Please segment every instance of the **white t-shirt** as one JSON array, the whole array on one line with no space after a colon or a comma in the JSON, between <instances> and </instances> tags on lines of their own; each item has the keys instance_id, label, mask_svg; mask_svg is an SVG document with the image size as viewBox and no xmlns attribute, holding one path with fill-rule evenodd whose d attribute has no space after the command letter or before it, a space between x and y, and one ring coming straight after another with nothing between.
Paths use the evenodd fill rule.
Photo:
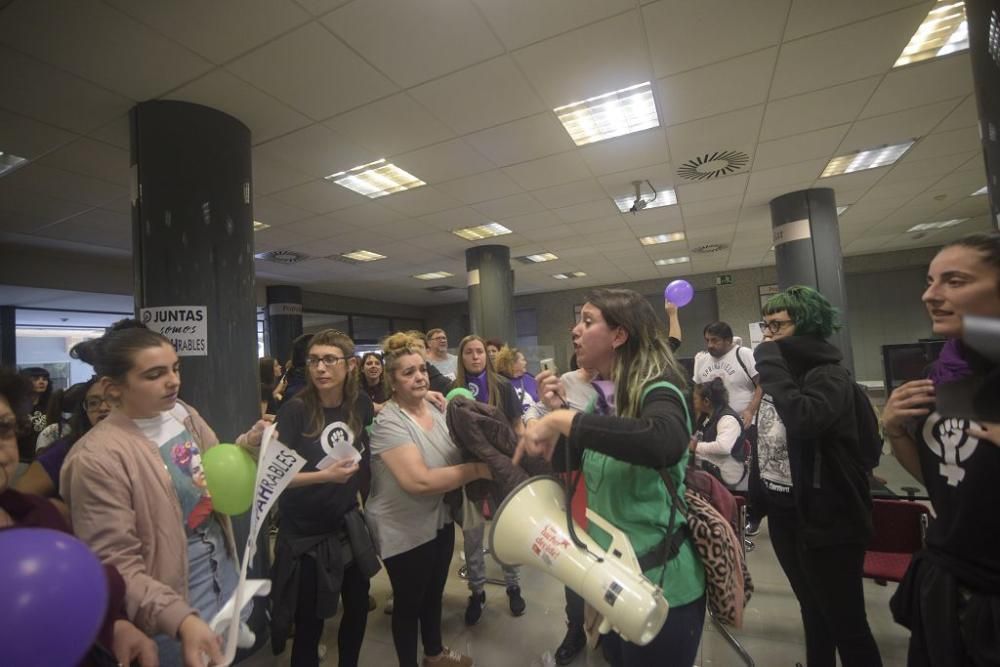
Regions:
<instances>
[{"instance_id":1,"label":"white t-shirt","mask_svg":"<svg viewBox=\"0 0 1000 667\"><path fill-rule=\"evenodd\" d=\"M695 358L693 380L697 384L706 383L717 377L721 378L729 394L729 405L736 413L742 413L752 401L755 388L752 378L757 375L753 353L750 349L734 345L730 351L721 357L715 358L706 351L698 352ZM746 368L745 372L737 357L737 353Z\"/></svg>"},{"instance_id":2,"label":"white t-shirt","mask_svg":"<svg viewBox=\"0 0 1000 667\"><path fill-rule=\"evenodd\" d=\"M453 382L457 374L457 356L448 353L446 360L440 360L431 355L428 356L427 361L435 366L441 374Z\"/></svg>"}]
</instances>

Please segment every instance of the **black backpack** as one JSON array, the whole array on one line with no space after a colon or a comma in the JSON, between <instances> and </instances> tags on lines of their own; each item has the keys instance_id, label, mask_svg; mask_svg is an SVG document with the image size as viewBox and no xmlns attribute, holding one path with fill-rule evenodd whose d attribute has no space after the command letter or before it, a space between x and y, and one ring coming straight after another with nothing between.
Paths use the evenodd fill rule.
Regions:
<instances>
[{"instance_id":1,"label":"black backpack","mask_svg":"<svg viewBox=\"0 0 1000 667\"><path fill-rule=\"evenodd\" d=\"M865 468L869 472L879 465L883 444L878 417L863 387L856 382L852 381L854 406L857 424L858 434L862 457Z\"/></svg>"}]
</instances>

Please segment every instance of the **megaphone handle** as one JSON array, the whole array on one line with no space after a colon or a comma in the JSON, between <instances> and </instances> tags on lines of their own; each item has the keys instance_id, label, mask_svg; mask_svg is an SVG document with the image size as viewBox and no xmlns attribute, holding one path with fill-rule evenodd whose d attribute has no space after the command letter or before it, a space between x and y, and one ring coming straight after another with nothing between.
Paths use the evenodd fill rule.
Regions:
<instances>
[{"instance_id":1,"label":"megaphone handle","mask_svg":"<svg viewBox=\"0 0 1000 667\"><path fill-rule=\"evenodd\" d=\"M617 558L626 566L636 572L641 573L638 559L628 538L621 530L611 524L589 507L585 512L588 519L610 535L612 539L608 549L607 553L613 556L617 554Z\"/></svg>"}]
</instances>

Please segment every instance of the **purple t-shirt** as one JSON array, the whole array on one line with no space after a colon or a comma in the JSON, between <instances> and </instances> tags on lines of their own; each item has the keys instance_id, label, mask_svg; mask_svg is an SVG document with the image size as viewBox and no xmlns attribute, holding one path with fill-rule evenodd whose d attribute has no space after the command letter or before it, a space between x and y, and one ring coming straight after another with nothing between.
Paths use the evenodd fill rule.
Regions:
<instances>
[{"instance_id":1,"label":"purple t-shirt","mask_svg":"<svg viewBox=\"0 0 1000 667\"><path fill-rule=\"evenodd\" d=\"M58 496L59 493L59 485L61 469L72 445L72 441L71 437L65 437L58 440L39 454L36 459L51 479L55 487L55 491Z\"/></svg>"}]
</instances>

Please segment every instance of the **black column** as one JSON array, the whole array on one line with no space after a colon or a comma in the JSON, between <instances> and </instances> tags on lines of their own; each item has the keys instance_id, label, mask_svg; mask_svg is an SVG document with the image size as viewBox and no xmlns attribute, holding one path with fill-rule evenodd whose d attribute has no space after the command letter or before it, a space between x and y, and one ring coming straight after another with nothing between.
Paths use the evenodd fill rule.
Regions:
<instances>
[{"instance_id":1,"label":"black column","mask_svg":"<svg viewBox=\"0 0 1000 667\"><path fill-rule=\"evenodd\" d=\"M993 227L1000 230L1000 0L964 0L969 36L969 48L979 120L979 128L983 149L991 216Z\"/></svg>"},{"instance_id":2,"label":"black column","mask_svg":"<svg viewBox=\"0 0 1000 667\"><path fill-rule=\"evenodd\" d=\"M471 332L485 338L499 338L514 345L516 338L516 328L513 310L513 273L510 266L510 251L508 247L499 245L486 245L466 249L466 259L470 322Z\"/></svg>"},{"instance_id":3,"label":"black column","mask_svg":"<svg viewBox=\"0 0 1000 667\"><path fill-rule=\"evenodd\" d=\"M0 367L7 367L14 368L16 364L16 306L0 306Z\"/></svg>"},{"instance_id":4,"label":"black column","mask_svg":"<svg viewBox=\"0 0 1000 667\"><path fill-rule=\"evenodd\" d=\"M840 349L844 356L844 365L853 371L853 356L847 318L847 298L843 270L840 238L834 191L828 188L818 188L788 193L770 201L779 288L783 290L794 285L804 285L817 289L839 310L843 328L832 336L830 341Z\"/></svg>"},{"instance_id":5,"label":"black column","mask_svg":"<svg viewBox=\"0 0 1000 667\"><path fill-rule=\"evenodd\" d=\"M266 287L267 312L267 324L270 356L276 358L283 364L290 359L292 342L303 333L302 289L296 286L276 285Z\"/></svg>"}]
</instances>

